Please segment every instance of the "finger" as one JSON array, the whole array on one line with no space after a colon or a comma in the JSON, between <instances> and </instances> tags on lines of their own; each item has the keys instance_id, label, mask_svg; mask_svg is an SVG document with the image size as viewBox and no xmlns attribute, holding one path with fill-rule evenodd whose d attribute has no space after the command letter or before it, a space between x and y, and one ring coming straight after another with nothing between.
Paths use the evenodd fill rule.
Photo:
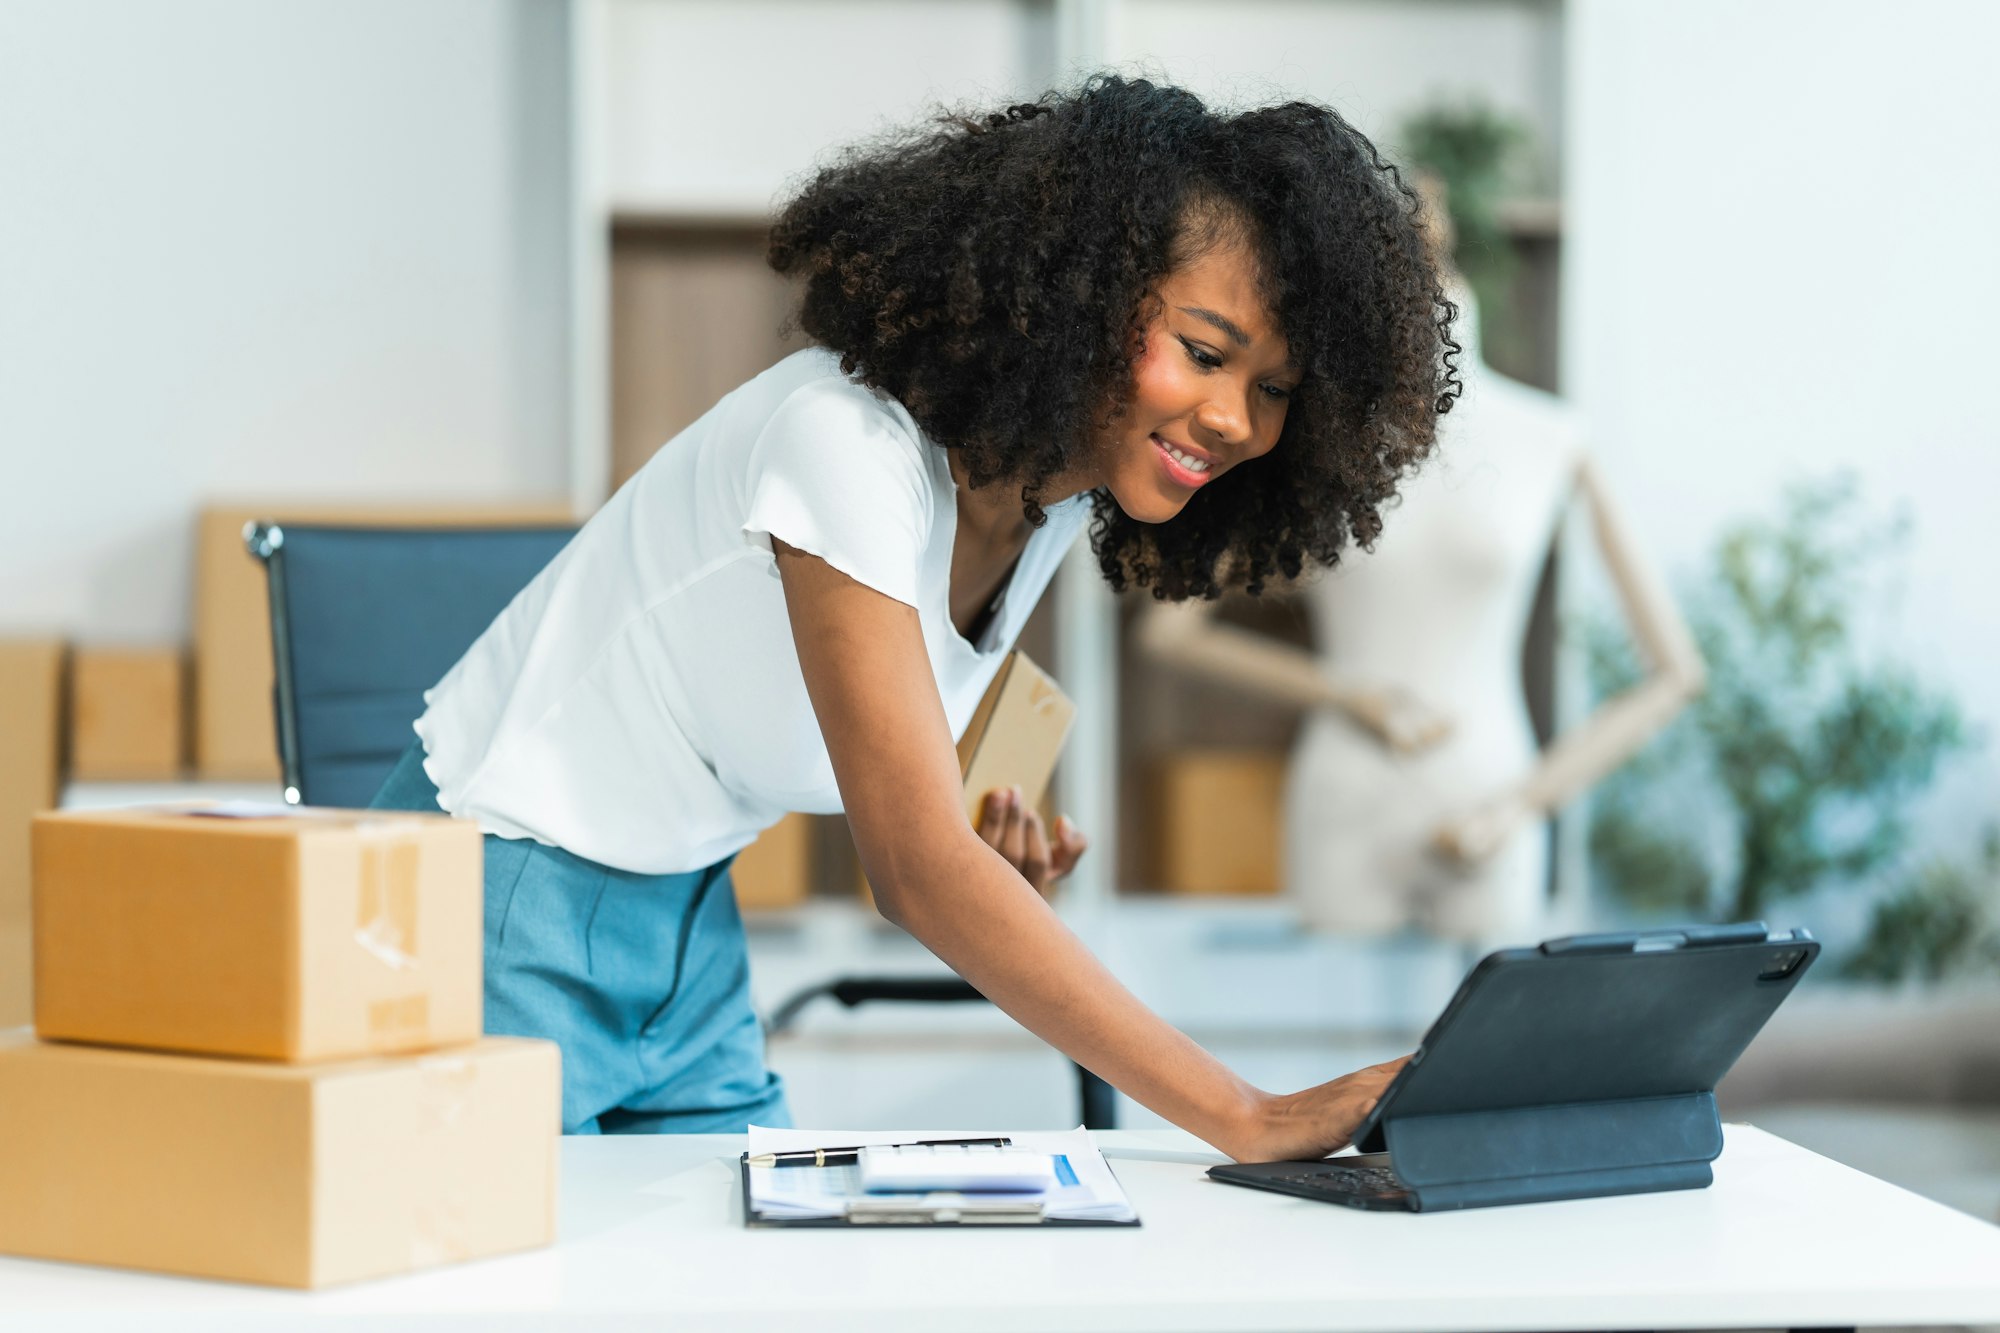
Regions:
<instances>
[{"instance_id":1,"label":"finger","mask_svg":"<svg viewBox=\"0 0 2000 1333\"><path fill-rule=\"evenodd\" d=\"M1026 851L1026 823L1022 802L1018 788L1009 788L1008 793L1008 809L1001 842L998 847L1003 856L1018 869L1022 865Z\"/></svg>"},{"instance_id":2,"label":"finger","mask_svg":"<svg viewBox=\"0 0 2000 1333\"><path fill-rule=\"evenodd\" d=\"M1039 890L1045 888L1050 880L1051 853L1044 826L1039 813L1030 808L1025 812L1025 853L1021 868L1024 877Z\"/></svg>"},{"instance_id":3,"label":"finger","mask_svg":"<svg viewBox=\"0 0 2000 1333\"><path fill-rule=\"evenodd\" d=\"M1340 1141L1333 1146L1335 1151L1353 1142L1354 1134L1378 1106L1378 1098L1367 1098L1343 1108L1342 1122L1335 1129Z\"/></svg>"},{"instance_id":4,"label":"finger","mask_svg":"<svg viewBox=\"0 0 2000 1333\"><path fill-rule=\"evenodd\" d=\"M1089 846L1089 839L1065 816L1060 816L1056 825L1056 839L1052 851L1052 861L1054 872L1057 877L1065 876L1070 873Z\"/></svg>"},{"instance_id":5,"label":"finger","mask_svg":"<svg viewBox=\"0 0 2000 1333\"><path fill-rule=\"evenodd\" d=\"M1007 804L1007 791L997 787L987 793L982 803L978 832L983 841L998 850L1001 846L1006 824Z\"/></svg>"},{"instance_id":6,"label":"finger","mask_svg":"<svg viewBox=\"0 0 2000 1333\"><path fill-rule=\"evenodd\" d=\"M1371 1088L1378 1094L1386 1089L1400 1073L1405 1062L1400 1061L1371 1067L1356 1074L1356 1080L1361 1086Z\"/></svg>"}]
</instances>

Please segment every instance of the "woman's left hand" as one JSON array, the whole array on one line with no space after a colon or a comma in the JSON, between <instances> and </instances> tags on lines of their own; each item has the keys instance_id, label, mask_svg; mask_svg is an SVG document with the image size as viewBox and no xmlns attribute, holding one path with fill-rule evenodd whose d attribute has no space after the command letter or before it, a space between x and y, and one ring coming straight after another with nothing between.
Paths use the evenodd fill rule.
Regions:
<instances>
[{"instance_id":1,"label":"woman's left hand","mask_svg":"<svg viewBox=\"0 0 2000 1333\"><path fill-rule=\"evenodd\" d=\"M1088 847L1088 839L1065 815L1057 818L1052 831L1046 828L1039 812L1027 803L1018 787L989 790L982 804L978 831L981 838L1015 867L1033 888L1044 895L1055 881L1069 874Z\"/></svg>"}]
</instances>

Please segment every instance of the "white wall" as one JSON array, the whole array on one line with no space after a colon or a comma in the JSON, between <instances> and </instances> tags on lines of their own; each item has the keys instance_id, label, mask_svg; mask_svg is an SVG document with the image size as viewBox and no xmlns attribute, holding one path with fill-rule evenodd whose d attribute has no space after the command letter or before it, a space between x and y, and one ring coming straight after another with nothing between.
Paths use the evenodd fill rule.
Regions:
<instances>
[{"instance_id":1,"label":"white wall","mask_svg":"<svg viewBox=\"0 0 2000 1333\"><path fill-rule=\"evenodd\" d=\"M1044 89L1054 65L1054 10L1045 0L840 0L610 0L605 23L605 165L609 203L619 212L760 215L768 211L791 179L807 173L820 155L848 143L922 119L937 104L1003 105Z\"/></svg>"},{"instance_id":2,"label":"white wall","mask_svg":"<svg viewBox=\"0 0 2000 1333\"><path fill-rule=\"evenodd\" d=\"M1553 0L1242 0L1223 6L1204 0L1112 0L1106 25L1108 50L1117 63L1143 71L1149 68L1216 101L1244 105L1300 96L1329 103L1386 150L1394 150L1403 122L1430 104L1475 99L1528 125L1551 173L1561 156L1561 9Z\"/></svg>"},{"instance_id":3,"label":"white wall","mask_svg":"<svg viewBox=\"0 0 2000 1333\"><path fill-rule=\"evenodd\" d=\"M935 103L986 105L1036 93L1074 72L1058 69L1058 6L1045 0L606 0L604 36L606 191L611 208L623 212L758 214L829 149L920 119ZM1104 0L1094 36L1103 61L1170 78L1223 101L1263 101L1303 95L1332 102L1366 132L1390 139L1407 115L1433 100L1474 94L1527 122L1554 157L1560 143L1560 7L1552 0L1235 0L1225 7L1197 0ZM714 53L756 51L755 78L746 77L744 63Z\"/></svg>"},{"instance_id":4,"label":"white wall","mask_svg":"<svg viewBox=\"0 0 2000 1333\"><path fill-rule=\"evenodd\" d=\"M175 0L10 0L0 8L0 432L8 479L0 498L0 631L50 627L87 641L180 640L187 634L193 511L208 496L394 499L486 498L566 493L567 86L564 8L554 0Z\"/></svg>"},{"instance_id":5,"label":"white wall","mask_svg":"<svg viewBox=\"0 0 2000 1333\"><path fill-rule=\"evenodd\" d=\"M1900 597L1863 610L1877 621L1871 645L1921 668L1992 732L2000 722L2000 601L1991 590L1995 495L2000 489L2000 428L1989 388L1995 310L2000 308L2000 173L1992 136L2000 111L1991 53L2000 47L2000 7L1979 3L1783 0L1692 0L1670 5L1574 0L1571 12L1564 384L1592 418L1611 475L1649 544L1672 570L1691 572L1726 519L1772 512L1787 479L1852 467L1878 514L1901 506L1915 523ZM1964 853L1980 822L2000 816L2000 775L1990 749L1955 768L1927 808L1924 842L1937 852Z\"/></svg>"}]
</instances>

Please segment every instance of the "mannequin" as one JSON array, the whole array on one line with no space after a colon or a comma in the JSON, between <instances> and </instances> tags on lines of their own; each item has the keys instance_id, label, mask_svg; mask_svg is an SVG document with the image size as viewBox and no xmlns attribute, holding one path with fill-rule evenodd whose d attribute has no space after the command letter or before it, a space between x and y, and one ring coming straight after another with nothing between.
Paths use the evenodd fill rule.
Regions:
<instances>
[{"instance_id":1,"label":"mannequin","mask_svg":"<svg viewBox=\"0 0 2000 1333\"><path fill-rule=\"evenodd\" d=\"M1640 558L1583 442L1576 415L1557 397L1504 378L1480 363L1471 293L1453 278L1465 393L1441 425L1436 453L1405 486L1373 553L1354 550L1331 573L1302 585L1318 650L1309 652L1215 620L1213 603L1151 604L1138 621L1138 645L1163 660L1309 711L1288 771L1285 799L1285 879L1308 924L1340 932L1386 934L1412 928L1482 946L1533 941L1546 923L1546 817L1633 754L1701 689L1704 668L1691 635L1664 588ZM1617 601L1649 674L1537 753L1520 680L1520 651L1539 573L1573 498L1584 501Z\"/></svg>"}]
</instances>

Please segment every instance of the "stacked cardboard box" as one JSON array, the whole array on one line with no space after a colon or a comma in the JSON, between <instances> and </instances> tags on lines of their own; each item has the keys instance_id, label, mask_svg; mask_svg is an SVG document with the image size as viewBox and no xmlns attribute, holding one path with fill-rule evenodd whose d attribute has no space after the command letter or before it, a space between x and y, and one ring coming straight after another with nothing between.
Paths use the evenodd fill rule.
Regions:
<instances>
[{"instance_id":1,"label":"stacked cardboard box","mask_svg":"<svg viewBox=\"0 0 2000 1333\"><path fill-rule=\"evenodd\" d=\"M232 808L50 813L33 824L36 1033L0 1038L0 1252L311 1288L547 1243L553 1236L561 1073L554 1045L481 1036L482 840L475 827L439 815Z\"/></svg>"},{"instance_id":2,"label":"stacked cardboard box","mask_svg":"<svg viewBox=\"0 0 2000 1333\"><path fill-rule=\"evenodd\" d=\"M29 828L34 814L54 808L59 796L61 691L65 646L57 640L0 640L0 1030L30 1021Z\"/></svg>"}]
</instances>

